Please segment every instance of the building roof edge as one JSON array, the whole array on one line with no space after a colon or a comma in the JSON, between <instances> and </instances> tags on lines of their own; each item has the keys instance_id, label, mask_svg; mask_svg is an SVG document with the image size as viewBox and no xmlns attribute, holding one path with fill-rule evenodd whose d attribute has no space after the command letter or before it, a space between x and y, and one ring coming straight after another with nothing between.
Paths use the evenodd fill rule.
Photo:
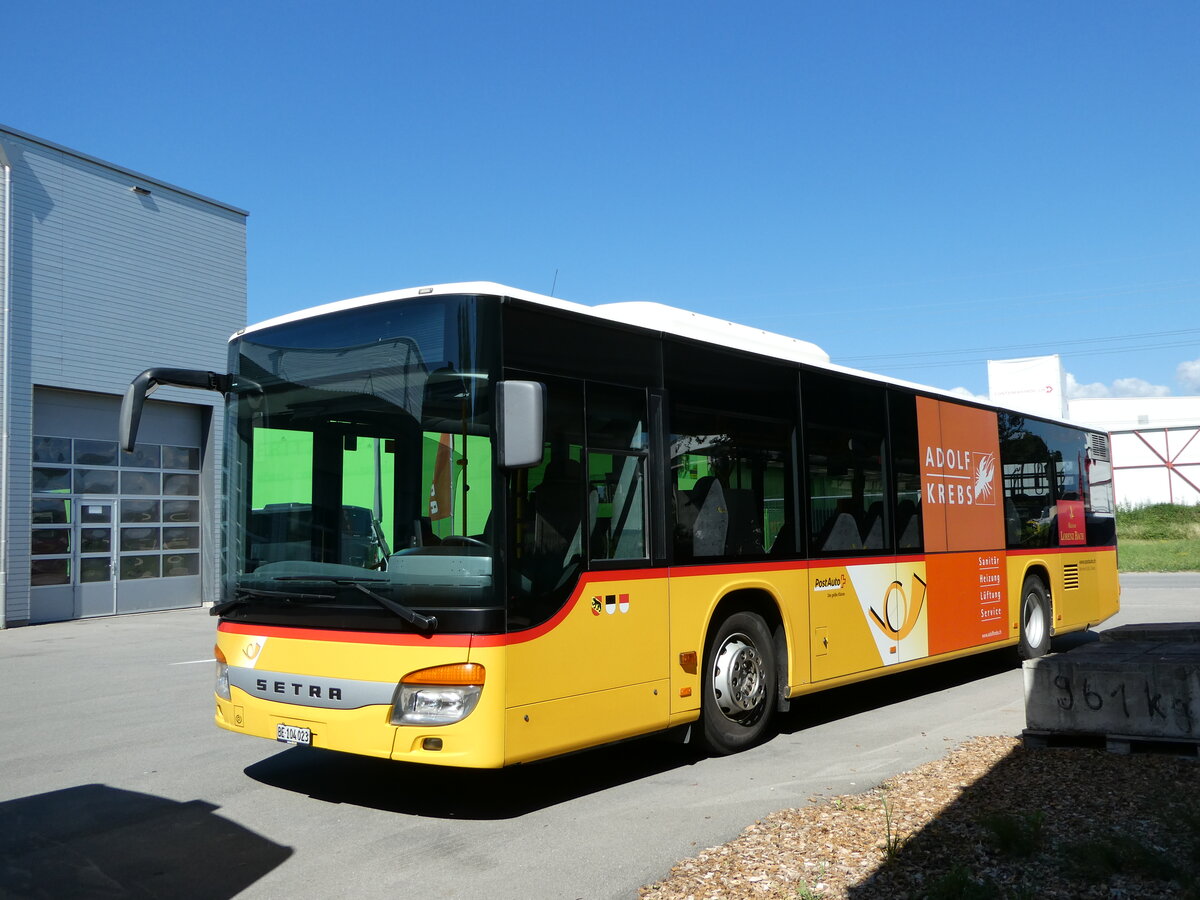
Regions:
<instances>
[{"instance_id":1,"label":"building roof edge","mask_svg":"<svg viewBox=\"0 0 1200 900\"><path fill-rule=\"evenodd\" d=\"M250 216L248 211L188 189L180 187L164 180L121 166L71 148L19 130L0 123L0 134L7 134L69 155L116 172L193 198L245 217Z\"/></svg>"}]
</instances>

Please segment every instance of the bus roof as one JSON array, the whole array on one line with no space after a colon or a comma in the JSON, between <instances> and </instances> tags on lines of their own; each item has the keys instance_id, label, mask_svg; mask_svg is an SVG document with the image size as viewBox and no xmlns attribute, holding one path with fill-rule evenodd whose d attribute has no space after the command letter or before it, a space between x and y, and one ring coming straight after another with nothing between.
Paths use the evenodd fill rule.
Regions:
<instances>
[{"instance_id":1,"label":"bus roof","mask_svg":"<svg viewBox=\"0 0 1200 900\"><path fill-rule=\"evenodd\" d=\"M964 397L942 389L877 374L832 363L829 354L816 344L659 303L642 301L618 302L590 306L487 281L473 281L416 287L378 293L329 303L290 313L248 326L234 334L231 340L271 327L326 314L393 301L448 294L481 294L512 298L561 310L767 356L810 365L828 370L992 408L1004 409L986 400ZM1060 419L1049 418L1053 421L1076 425Z\"/></svg>"},{"instance_id":2,"label":"bus roof","mask_svg":"<svg viewBox=\"0 0 1200 900\"><path fill-rule=\"evenodd\" d=\"M237 337L277 325L321 315L385 302L445 294L481 294L508 297L586 315L789 360L826 365L831 361L829 355L816 344L654 302L621 302L590 306L534 293L491 282L462 282L389 291L330 303L291 313L250 326L237 333Z\"/></svg>"}]
</instances>

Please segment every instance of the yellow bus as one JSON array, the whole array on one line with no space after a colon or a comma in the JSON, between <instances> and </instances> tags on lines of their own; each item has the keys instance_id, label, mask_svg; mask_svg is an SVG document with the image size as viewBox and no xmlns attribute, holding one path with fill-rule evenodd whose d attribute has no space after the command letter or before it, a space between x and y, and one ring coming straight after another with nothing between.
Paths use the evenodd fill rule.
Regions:
<instances>
[{"instance_id":1,"label":"yellow bus","mask_svg":"<svg viewBox=\"0 0 1200 900\"><path fill-rule=\"evenodd\" d=\"M160 383L218 390L227 396L224 556L216 649L215 721L223 729L270 740L419 763L494 769L662 731L689 736L717 754L733 753L768 737L774 716L806 693L1010 645L1029 658L1045 653L1051 636L1097 625L1119 609L1108 436L833 365L811 344L652 303L585 306L489 283L464 283L377 294L272 319L231 337L228 373L150 368L131 383L122 412L122 443L132 447L145 395Z\"/></svg>"}]
</instances>

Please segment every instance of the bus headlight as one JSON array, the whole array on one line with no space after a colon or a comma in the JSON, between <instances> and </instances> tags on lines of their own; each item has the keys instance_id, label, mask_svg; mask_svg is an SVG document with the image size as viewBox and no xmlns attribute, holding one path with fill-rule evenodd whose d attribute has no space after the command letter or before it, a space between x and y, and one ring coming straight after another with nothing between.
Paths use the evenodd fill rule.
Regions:
<instances>
[{"instance_id":1,"label":"bus headlight","mask_svg":"<svg viewBox=\"0 0 1200 900\"><path fill-rule=\"evenodd\" d=\"M229 681L229 667L223 653L219 647L214 647L214 654L216 662L215 681L215 693L221 698L227 700L231 700Z\"/></svg>"},{"instance_id":2,"label":"bus headlight","mask_svg":"<svg viewBox=\"0 0 1200 900\"><path fill-rule=\"evenodd\" d=\"M478 702L482 692L485 676L484 667L477 664L464 663L433 667L408 674L400 682L394 697L390 723L398 725L444 725L460 721L472 712Z\"/></svg>"}]
</instances>

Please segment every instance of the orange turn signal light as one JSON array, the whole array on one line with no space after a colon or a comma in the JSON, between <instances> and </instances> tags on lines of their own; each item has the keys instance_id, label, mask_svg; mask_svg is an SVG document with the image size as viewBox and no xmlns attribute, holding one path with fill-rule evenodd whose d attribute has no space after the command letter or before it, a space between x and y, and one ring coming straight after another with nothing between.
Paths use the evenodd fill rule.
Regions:
<instances>
[{"instance_id":1,"label":"orange turn signal light","mask_svg":"<svg viewBox=\"0 0 1200 900\"><path fill-rule=\"evenodd\" d=\"M407 684L468 685L483 685L485 680L485 671L483 665L472 663L453 664L437 666L420 670L410 673L402 678L401 682Z\"/></svg>"},{"instance_id":2,"label":"orange turn signal light","mask_svg":"<svg viewBox=\"0 0 1200 900\"><path fill-rule=\"evenodd\" d=\"M696 651L684 651L679 654L680 664L684 671L690 674L695 674L697 670L697 666L698 660Z\"/></svg>"},{"instance_id":3,"label":"orange turn signal light","mask_svg":"<svg viewBox=\"0 0 1200 900\"><path fill-rule=\"evenodd\" d=\"M214 656L216 661L223 664L227 664L227 660L222 650L218 645L214 645Z\"/></svg>"}]
</instances>

